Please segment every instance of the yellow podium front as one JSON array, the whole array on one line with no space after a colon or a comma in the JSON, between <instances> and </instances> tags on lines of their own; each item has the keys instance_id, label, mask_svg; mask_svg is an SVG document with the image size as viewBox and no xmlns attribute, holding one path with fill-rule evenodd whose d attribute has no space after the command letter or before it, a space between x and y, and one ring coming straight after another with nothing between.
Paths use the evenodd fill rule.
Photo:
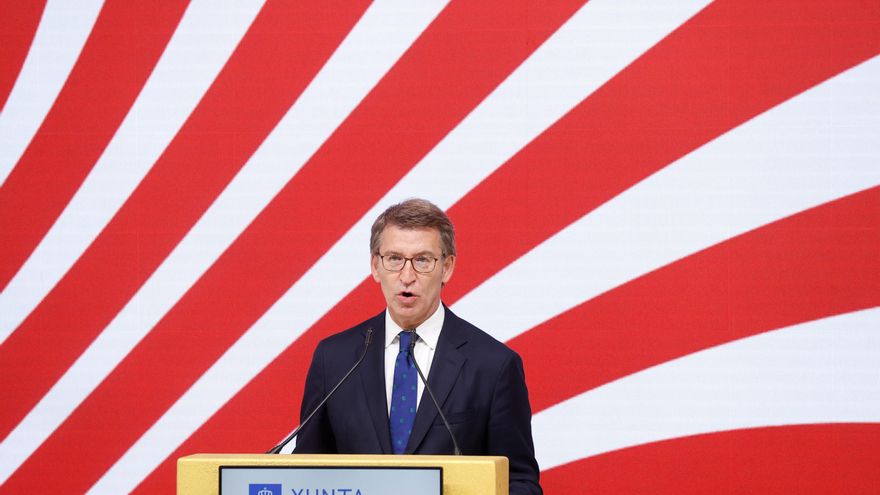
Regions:
<instances>
[{"instance_id":1,"label":"yellow podium front","mask_svg":"<svg viewBox=\"0 0 880 495\"><path fill-rule=\"evenodd\" d=\"M378 455L309 455L287 454L272 455L268 454L196 454L177 459L177 495L218 495L220 467L255 467L259 466L272 467L296 466L301 467L442 467L442 495L508 495L508 461L506 457L479 456Z\"/></svg>"}]
</instances>

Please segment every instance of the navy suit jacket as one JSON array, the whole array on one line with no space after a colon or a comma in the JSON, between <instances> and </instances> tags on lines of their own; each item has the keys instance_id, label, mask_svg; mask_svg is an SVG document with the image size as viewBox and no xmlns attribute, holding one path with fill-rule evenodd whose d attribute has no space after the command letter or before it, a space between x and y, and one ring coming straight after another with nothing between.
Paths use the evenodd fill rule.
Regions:
<instances>
[{"instance_id":1,"label":"navy suit jacket","mask_svg":"<svg viewBox=\"0 0 880 495\"><path fill-rule=\"evenodd\" d=\"M447 308L428 378L428 382L444 412L463 454L507 456L510 463L510 494L541 494L538 465L535 459L531 428L531 414L521 358L505 345L457 316ZM385 317L382 313L350 329L326 338L317 345L306 380L300 418L305 418L352 366L363 351L367 328L373 328L373 340L361 366L299 433L294 453L391 454L391 447L384 372L384 351ZM425 393L420 400L413 428L405 453L444 455L453 454L453 444L430 397Z\"/></svg>"}]
</instances>

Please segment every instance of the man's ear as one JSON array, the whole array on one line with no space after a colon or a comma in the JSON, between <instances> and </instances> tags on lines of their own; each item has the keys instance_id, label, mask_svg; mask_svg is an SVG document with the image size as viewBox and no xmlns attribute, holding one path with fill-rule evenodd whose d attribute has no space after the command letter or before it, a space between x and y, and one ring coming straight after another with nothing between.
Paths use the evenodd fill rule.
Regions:
<instances>
[{"instance_id":1,"label":"man's ear","mask_svg":"<svg viewBox=\"0 0 880 495\"><path fill-rule=\"evenodd\" d=\"M378 269L379 258L378 255L372 254L370 264L371 271L374 281L378 282L380 281Z\"/></svg>"},{"instance_id":2,"label":"man's ear","mask_svg":"<svg viewBox=\"0 0 880 495\"><path fill-rule=\"evenodd\" d=\"M443 258L443 275L441 283L444 287L451 277L454 270L455 265L456 257L455 255L449 255Z\"/></svg>"}]
</instances>

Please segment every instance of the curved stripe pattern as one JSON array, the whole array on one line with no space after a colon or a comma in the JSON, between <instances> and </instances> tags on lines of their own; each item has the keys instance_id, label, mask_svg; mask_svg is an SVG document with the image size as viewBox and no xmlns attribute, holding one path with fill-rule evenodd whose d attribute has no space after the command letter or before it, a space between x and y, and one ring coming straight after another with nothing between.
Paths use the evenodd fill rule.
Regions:
<instances>
[{"instance_id":1,"label":"curved stripe pattern","mask_svg":"<svg viewBox=\"0 0 880 495\"><path fill-rule=\"evenodd\" d=\"M672 9L632 10L633 18L622 17L605 2L589 2L549 39L358 222L213 366L192 387L120 460L106 476L127 483L130 471L161 462L156 453L168 454L275 357L368 275L362 256L364 239L368 238L369 226L385 205L415 195L429 195L442 208L448 207L572 107L701 8L706 2L683 3ZM589 36L598 26L615 26L623 36L629 36L625 50L609 53L607 45ZM544 101L545 107L527 107L523 113L522 91L528 91L531 102ZM611 61L600 67L583 62L610 57ZM550 79L566 83L550 87L539 83ZM584 43L584 35L593 42Z\"/></svg>"},{"instance_id":2,"label":"curved stripe pattern","mask_svg":"<svg viewBox=\"0 0 880 495\"><path fill-rule=\"evenodd\" d=\"M631 375L565 401L534 416L533 429L539 463L542 469L548 469L580 459L624 448L662 440L718 431L780 425L850 422L880 422L880 382L876 378L880 370L880 309L875 308L814 321L739 340L677 359Z\"/></svg>"},{"instance_id":3,"label":"curved stripe pattern","mask_svg":"<svg viewBox=\"0 0 880 495\"><path fill-rule=\"evenodd\" d=\"M269 201L387 70L440 9L442 4L421 4L417 8L401 9L391 3L371 8L255 154L177 247L113 321L4 442L2 449L15 447L22 461L27 457L20 454L32 452L146 334ZM395 38L388 38L388 25L398 26ZM298 159L290 162L291 155Z\"/></svg>"},{"instance_id":4,"label":"curved stripe pattern","mask_svg":"<svg viewBox=\"0 0 880 495\"><path fill-rule=\"evenodd\" d=\"M4 289L58 218L96 163L126 116L174 33L189 2L185 0L164 1L158 6L123 0L110 0L105 4L79 57L51 108L0 190L0 293Z\"/></svg>"},{"instance_id":5,"label":"curved stripe pattern","mask_svg":"<svg viewBox=\"0 0 880 495\"><path fill-rule=\"evenodd\" d=\"M67 445L91 441L102 447L64 478L70 491L85 490L251 325L345 230L425 153L583 4L578 1L557 3L544 12L545 23L527 36L521 31L494 28L522 24L533 12L526 2L501 11L483 3L454 4L444 10L312 158L222 256L150 332L7 483L24 488L42 466L67 457ZM176 227L188 213L180 203L190 201L208 182L226 182L223 166L228 156L213 149L195 153L207 165L197 183L185 184L192 161L175 158L177 145L206 126L203 115L216 115L217 88L238 88L225 70L165 153L119 213L48 298L70 301L81 284L114 277L79 269L105 257L99 246L118 245L110 240L124 236L136 228L185 234ZM308 39L297 34L313 24L315 12L289 15L290 5L273 3L263 9L227 66L243 70L240 62L255 51L263 56L276 50L282 62L248 80L247 85L268 86L261 78L272 78L270 94L237 99L215 124L242 119L230 110L258 108L290 88L275 73L287 74L284 64L294 64L299 72L308 56L285 57L296 46L309 46ZM103 301L93 312L112 318L162 260L154 256L155 266L146 261L161 235L136 242L141 277L133 287L122 271L110 284L95 287L91 299ZM74 318L70 346L63 340L55 348L41 349L41 356L54 355L55 381L105 325L93 320L85 326ZM143 190L152 190L165 170L166 176L175 169L181 172L177 187L190 193L144 204ZM138 383L143 396L135 400L126 393L129 379L151 375L155 362L162 362L166 380ZM34 312L0 351L0 362L12 339L22 348L22 332L30 329L30 341L37 341ZM270 49L256 42L267 29L287 32L294 40L272 40ZM93 432L92 420L107 410L128 410L129 414L104 418L101 431ZM333 17L355 9L360 14L365 5L341 1L347 9L333 8ZM317 205L333 204L333 215L313 215ZM250 146L244 151L235 137L220 146L252 153ZM381 157L384 174L376 174L370 157ZM29 352L19 351L9 361L28 362ZM419 128L419 133L387 133L379 129L413 129ZM414 98L400 100L397 95L410 93L413 88L424 89ZM391 139L368 139L363 130L386 135ZM12 362L0 366L13 375L21 367ZM449 33L456 33L460 44L449 46ZM481 19L481 29L471 31L472 19ZM260 446L274 440L257 441L253 431L248 437ZM193 328L210 329L210 338L202 332L184 331ZM131 210L146 220L131 222ZM39 396L46 391L37 385L30 393ZM437 64L439 69L425 71L425 63ZM142 213L155 210L168 212L166 216ZM16 424L33 406L32 402L16 419ZM19 389L10 390L12 398L25 394ZM269 419L264 417L261 427L268 431ZM454 78L454 74L469 74L469 78ZM168 479L157 471L149 476ZM52 319L71 319L54 313ZM30 371L36 385L43 383ZM287 27L279 30L279 17ZM280 427L290 426L287 416ZM269 134L271 126L256 135ZM438 71L444 83L437 84ZM174 248L169 245L162 258Z\"/></svg>"},{"instance_id":6,"label":"curved stripe pattern","mask_svg":"<svg viewBox=\"0 0 880 495\"><path fill-rule=\"evenodd\" d=\"M131 303L119 315L125 314L129 306L137 326L149 330L158 320L240 234L350 113L444 7L447 2L422 2L418 4L399 2L385 2L372 5L302 96L229 186L134 299L154 300L159 296L167 301L167 306L153 312L157 319L144 322L142 314L136 314ZM145 477L154 465L163 460L165 456L157 457L157 448L131 450L89 491L96 493L114 493L132 488L130 474L135 464ZM158 284L163 278L174 281L170 290L167 284ZM192 271L181 276L182 267L187 267ZM187 417L186 422L198 421L199 417ZM205 396L195 400L203 405ZM192 256L183 256L192 249ZM164 441L174 440L165 436ZM207 246L213 251L205 252ZM108 351L116 346L107 346Z\"/></svg>"},{"instance_id":7,"label":"curved stripe pattern","mask_svg":"<svg viewBox=\"0 0 880 495\"><path fill-rule=\"evenodd\" d=\"M0 345L67 271L105 226L155 162L213 81L260 9L262 2L229 2L225 7L205 1L191 3L155 69L116 134L91 172L56 222L0 296Z\"/></svg>"},{"instance_id":8,"label":"curved stripe pattern","mask_svg":"<svg viewBox=\"0 0 880 495\"><path fill-rule=\"evenodd\" d=\"M772 3L756 1L718 1L708 6L631 64L541 134L448 211L458 230L462 254L453 282L444 289L444 300L450 304L546 239L641 180L729 130L788 99L876 55L879 31L860 21L866 17L866 4L844 3L828 24L800 22L800 18L827 18L827 6L818 2L803 2L797 10L781 9ZM841 45L838 25L847 24L850 43Z\"/></svg>"},{"instance_id":9,"label":"curved stripe pattern","mask_svg":"<svg viewBox=\"0 0 880 495\"><path fill-rule=\"evenodd\" d=\"M262 2L231 2L222 9L213 2L196 2L190 5L159 63L112 141L80 189L45 238L0 296L0 344L7 337L88 246L146 174L208 88L261 7ZM0 468L0 482L4 481L57 426L106 374L101 366L93 367L87 358L81 357L43 399L0 445L0 455L5 461ZM201 50L192 50L190 46L199 46Z\"/></svg>"},{"instance_id":10,"label":"curved stripe pattern","mask_svg":"<svg viewBox=\"0 0 880 495\"><path fill-rule=\"evenodd\" d=\"M880 273L880 258L876 253L880 238L876 215L880 201L880 186L815 207L733 238L654 271L607 292L529 330L507 343L523 358L533 414L563 400L629 374L707 348L772 330L834 315L867 309L880 304L880 285L875 274ZM558 369L577 380L558 380ZM558 342L577 343L560 350ZM847 287L848 295L842 296L839 287Z\"/></svg>"},{"instance_id":11,"label":"curved stripe pattern","mask_svg":"<svg viewBox=\"0 0 880 495\"><path fill-rule=\"evenodd\" d=\"M346 15L321 16L329 4L242 6L259 14L226 39L212 63L220 72L212 76L192 62L207 92L184 95L193 106L173 116L166 106L148 116L143 101L178 105L155 88L161 72L180 45L185 19L121 129L98 161L185 11L183 2L151 33L129 92L114 92L116 113L76 100L106 120L101 137L64 159L81 166L51 179L67 189L40 187L58 153L42 139L59 135L57 149L68 145L55 123L80 113L65 101L78 83L99 95L106 86L89 84L89 76L132 61L105 30L130 31L112 11L124 10L137 31L141 11L105 4L71 75L0 192L12 207L3 213L11 228L0 282L0 370L8 402L0 420L0 447L0 485L13 492L25 490L74 445L89 445L86 459L61 469L67 491L156 493L171 489L174 457L197 451L259 449L288 427L311 351L319 339L349 325L383 302L366 270L366 240L371 221L386 204L414 195L427 196L448 210L461 234L462 272L443 295L456 311L509 343L525 359L536 419L550 436L536 430L542 462L563 466L565 480L590 478L573 466L596 467L595 451L584 451L556 428L558 413L577 430L578 415L593 408L610 415L633 403L622 417L588 417L600 430L601 449L649 452L658 435L672 438L731 425L850 416L816 406L817 397L828 398L829 382L783 393L804 403L804 415L771 401L715 419L701 401L717 399L694 372L731 387L742 374L745 401L761 400L763 382L743 370L756 355L798 368L820 340L773 329L847 319L877 305L873 248L878 176L877 62L880 40L869 1L852 0L831 11L819 0L792 9L770 2L674 2L571 0L549 8L524 0L501 12L498 4L375 2L335 55L329 54L367 6L349 3ZM579 380L554 387L545 364L558 340L581 345L553 361ZM845 362L845 383L859 385L858 371L877 373L860 357ZM145 154L131 135L136 108L148 121ZM674 422L689 400L700 405L694 426ZM758 367L780 388L785 372L762 361ZM101 51L113 45L123 64L102 63ZM261 411L268 397L288 397L284 406ZM71 241L63 236L84 219L87 231ZM61 216L57 217L96 161L92 174ZM260 424L240 430L241 417L261 416ZM746 343L781 333L790 336L756 346ZM21 265L57 218L57 222L29 262ZM857 345L877 353L873 335ZM209 6L194 2L185 17ZM364 40L367 25L382 34ZM322 73L303 91L328 56ZM571 447L555 459L557 445Z\"/></svg>"},{"instance_id":12,"label":"curved stripe pattern","mask_svg":"<svg viewBox=\"0 0 880 495\"><path fill-rule=\"evenodd\" d=\"M62 0L49 0L44 10L32 44L24 63L0 115L0 186L2 186L34 135L57 97L76 61L100 12L103 0L66 1ZM4 339L0 332L0 343Z\"/></svg>"},{"instance_id":13,"label":"curved stripe pattern","mask_svg":"<svg viewBox=\"0 0 880 495\"><path fill-rule=\"evenodd\" d=\"M294 103L366 9L369 2L344 0L331 7L326 0L303 2L271 2L259 14L214 83L156 163L106 227L46 297L0 348L0 375L10 379L0 382L0 396L7 397L5 408L0 409L0 438L5 437L121 310L216 199ZM52 322L65 321L65 331L59 335ZM102 403L101 407L119 411L124 405ZM159 9L143 7L149 11L137 17L143 22L145 15L154 15ZM173 32L173 28L155 44L162 47ZM319 19L325 27L321 30L310 29ZM3 202L0 198L0 224L4 223ZM181 8L173 20L175 27L185 8ZM72 477L67 477L68 489L75 491ZM131 426L117 429L139 435ZM149 35L161 30L155 21ZM89 308L88 318L82 318L84 305ZM95 438L109 452L106 441ZM138 407L139 414L147 414L147 408ZM72 416L67 426L77 428ZM241 88L258 88L262 91L245 91ZM252 279L266 280L254 272ZM151 361L162 358L152 353ZM137 260L122 264L116 260ZM98 455L89 458L96 465ZM53 346L41 345L51 339ZM41 366L30 366L37 359ZM180 326L192 328L188 321ZM12 185L13 174L5 187ZM159 394L149 394L155 401ZM137 414L125 415L132 420Z\"/></svg>"},{"instance_id":14,"label":"curved stripe pattern","mask_svg":"<svg viewBox=\"0 0 880 495\"><path fill-rule=\"evenodd\" d=\"M655 269L741 233L817 205L880 184L880 141L873 136L873 118L880 110L880 101L871 96L880 81L880 57L876 57L773 109L704 146L639 183L560 232L476 288L453 306L456 312L482 328L488 329L503 342L589 299ZM846 138L828 129L847 130ZM856 155L848 149L861 150Z\"/></svg>"}]
</instances>

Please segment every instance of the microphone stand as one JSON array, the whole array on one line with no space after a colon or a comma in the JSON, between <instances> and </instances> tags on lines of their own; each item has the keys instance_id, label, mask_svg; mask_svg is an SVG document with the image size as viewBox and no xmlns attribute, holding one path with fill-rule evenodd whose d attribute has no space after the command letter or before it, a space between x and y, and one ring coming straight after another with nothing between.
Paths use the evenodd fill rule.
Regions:
<instances>
[{"instance_id":1,"label":"microphone stand","mask_svg":"<svg viewBox=\"0 0 880 495\"><path fill-rule=\"evenodd\" d=\"M452 440L454 448L454 455L462 455L455 437L449 424L436 398L428 384L423 373L414 356L414 349L417 335L414 329L406 331L413 333L409 348L410 357L424 386L436 408Z\"/></svg>"},{"instance_id":2,"label":"microphone stand","mask_svg":"<svg viewBox=\"0 0 880 495\"><path fill-rule=\"evenodd\" d=\"M365 357L372 339L373 332L372 328L368 328L364 349L358 360L352 367L316 407L312 411L304 421L287 437L280 443L265 453L268 454L277 454L291 441L295 438L300 431L312 418L338 389L342 385L361 363Z\"/></svg>"}]
</instances>

